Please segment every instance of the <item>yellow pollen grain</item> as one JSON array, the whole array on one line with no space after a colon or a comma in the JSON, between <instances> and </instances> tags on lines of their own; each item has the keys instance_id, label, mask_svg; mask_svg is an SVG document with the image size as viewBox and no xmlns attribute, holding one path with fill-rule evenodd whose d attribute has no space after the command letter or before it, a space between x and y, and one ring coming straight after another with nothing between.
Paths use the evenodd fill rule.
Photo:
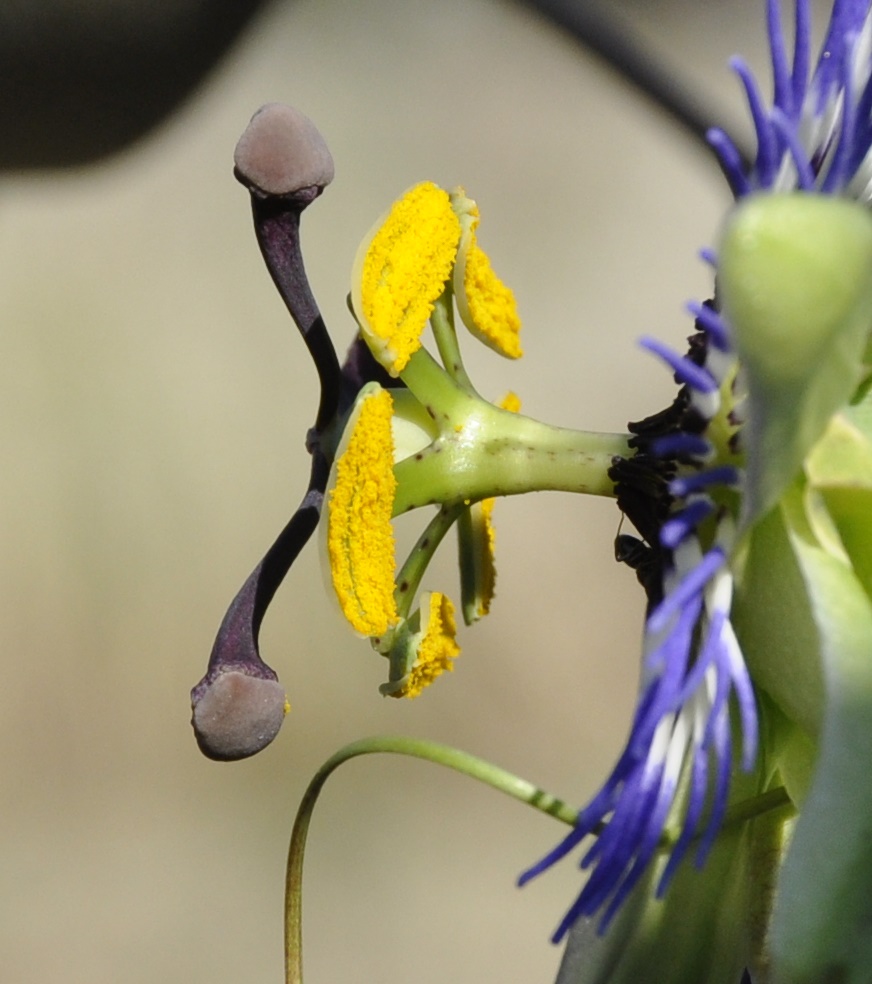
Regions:
<instances>
[{"instance_id":1,"label":"yellow pollen grain","mask_svg":"<svg viewBox=\"0 0 872 984\"><path fill-rule=\"evenodd\" d=\"M518 359L523 354L520 342L521 321L517 309L514 293L494 273L488 257L475 241L474 235L467 253L464 271L464 290L470 316L483 341L508 358Z\"/></svg>"},{"instance_id":2,"label":"yellow pollen grain","mask_svg":"<svg viewBox=\"0 0 872 984\"><path fill-rule=\"evenodd\" d=\"M356 631L367 636L379 636L398 621L394 598L395 556L391 517L396 485L393 469L393 447L391 423L393 401L388 390L378 390L364 398L346 449L337 462L335 487L329 495L327 541L332 581L344 615Z\"/></svg>"},{"instance_id":3,"label":"yellow pollen grain","mask_svg":"<svg viewBox=\"0 0 872 984\"><path fill-rule=\"evenodd\" d=\"M453 670L453 660L461 654L455 638L457 629L453 603L442 593L432 592L429 596L426 628L418 649L417 658L399 695L412 698L417 696L439 676L444 672Z\"/></svg>"},{"instance_id":4,"label":"yellow pollen grain","mask_svg":"<svg viewBox=\"0 0 872 984\"><path fill-rule=\"evenodd\" d=\"M393 376L402 372L411 356L420 346L422 332L453 268L460 236L460 223L452 208L448 194L433 183L426 182L413 187L396 203L368 247L361 274L362 315L372 334L383 343L392 360L388 367Z\"/></svg>"}]
</instances>

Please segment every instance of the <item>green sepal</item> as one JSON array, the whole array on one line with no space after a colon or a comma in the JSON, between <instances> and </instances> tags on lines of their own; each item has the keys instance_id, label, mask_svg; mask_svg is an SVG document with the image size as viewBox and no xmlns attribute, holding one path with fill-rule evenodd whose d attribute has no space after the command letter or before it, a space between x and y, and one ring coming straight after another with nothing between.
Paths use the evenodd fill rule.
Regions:
<instances>
[{"instance_id":1,"label":"green sepal","mask_svg":"<svg viewBox=\"0 0 872 984\"><path fill-rule=\"evenodd\" d=\"M742 440L747 454L747 477L742 518L746 526L768 510L798 473L806 454L822 433L830 417L851 400L865 374L864 357L872 319L872 218L865 207L841 199L797 193L753 196L737 207L726 224L719 252L718 296L733 334L734 344L747 378L748 406Z\"/></svg>"},{"instance_id":2,"label":"green sepal","mask_svg":"<svg viewBox=\"0 0 872 984\"><path fill-rule=\"evenodd\" d=\"M803 577L791 545L782 509L772 510L747 533L739 558L740 571L737 577L731 618L756 690L765 692L788 721L812 737L818 734L822 720L824 699L817 632L810 611L810 602Z\"/></svg>"},{"instance_id":3,"label":"green sepal","mask_svg":"<svg viewBox=\"0 0 872 984\"><path fill-rule=\"evenodd\" d=\"M869 781L869 764L872 759L872 605L849 561L821 545L807 516L807 495L795 488L782 501L790 543L808 594L820 650L825 694L817 765L782 872L771 932L772 979L778 984L868 984L872 962L872 891L872 785Z\"/></svg>"}]
</instances>

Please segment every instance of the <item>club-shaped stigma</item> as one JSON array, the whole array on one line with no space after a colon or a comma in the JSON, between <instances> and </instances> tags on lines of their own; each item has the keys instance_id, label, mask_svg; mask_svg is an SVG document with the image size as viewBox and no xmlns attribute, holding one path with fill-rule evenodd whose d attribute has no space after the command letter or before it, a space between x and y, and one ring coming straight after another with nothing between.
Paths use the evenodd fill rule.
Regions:
<instances>
[{"instance_id":1,"label":"club-shaped stigma","mask_svg":"<svg viewBox=\"0 0 872 984\"><path fill-rule=\"evenodd\" d=\"M234 176L250 190L255 231L266 265L312 356L321 383L321 397L315 423L305 441L312 458L309 484L299 508L234 598L219 628L204 678L191 690L192 724L199 747L209 758L234 761L257 753L274 739L290 706L276 674L259 656L258 637L263 616L290 566L317 526L333 452L321 442L325 431L335 423L342 377L336 353L306 277L300 243L300 217L305 207L318 197L334 175L331 153L313 123L298 110L279 104L268 104L257 111L236 146Z\"/></svg>"},{"instance_id":2,"label":"club-shaped stigma","mask_svg":"<svg viewBox=\"0 0 872 984\"><path fill-rule=\"evenodd\" d=\"M334 178L333 160L325 141L311 120L295 108L279 103L271 103L263 106L256 112L236 145L234 156L234 170L239 181L260 197L299 196L311 202Z\"/></svg>"},{"instance_id":3,"label":"club-shaped stigma","mask_svg":"<svg viewBox=\"0 0 872 984\"><path fill-rule=\"evenodd\" d=\"M314 429L318 433L328 426L335 414L339 396L340 370L335 350L307 280L300 244L300 216L305 207L319 196L334 177L333 161L324 139L310 120L295 108L274 103L265 105L254 116L237 144L234 156L234 175L250 191L256 236L269 272L300 331L314 361L321 382L321 400Z\"/></svg>"}]
</instances>

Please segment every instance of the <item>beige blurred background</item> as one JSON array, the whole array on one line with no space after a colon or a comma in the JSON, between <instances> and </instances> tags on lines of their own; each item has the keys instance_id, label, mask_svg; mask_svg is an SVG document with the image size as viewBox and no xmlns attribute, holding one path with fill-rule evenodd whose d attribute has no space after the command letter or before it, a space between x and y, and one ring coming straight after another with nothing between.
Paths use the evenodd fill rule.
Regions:
<instances>
[{"instance_id":1,"label":"beige blurred background","mask_svg":"<svg viewBox=\"0 0 872 984\"><path fill-rule=\"evenodd\" d=\"M341 347L351 332L343 297L359 239L393 198L418 179L464 185L482 208L481 240L525 314L525 359L513 365L467 343L472 376L485 394L519 391L528 414L571 426L615 431L671 399L669 374L634 346L648 332L679 346L692 327L681 306L711 287L696 249L712 243L728 196L715 166L668 123L567 39L515 4L493 0L298 0L273 5L172 122L128 153L94 168L0 181L2 634L5 671L0 701L0 979L6 984L280 981L284 860L295 808L311 774L337 747L367 734L403 732L449 742L492 760L581 805L604 778L625 735L635 691L643 598L632 574L610 559L619 517L612 503L546 493L497 504L499 592L491 618L464 634L457 672L408 705L378 697L384 662L348 632L324 595L317 552L311 544L288 577L264 623L263 652L288 688L293 709L276 744L251 762L227 765L203 760L189 730L188 690L200 677L224 608L300 498L308 465L302 441L314 414L315 374L258 257L245 193L231 178L232 147L254 109L270 99L293 102L318 122L336 157L336 182L304 217L304 241L311 282ZM571 861L519 892L514 877L564 834L556 822L429 764L372 757L348 764L329 783L315 814L305 870L306 982L376 982L551 981L561 954L546 940L580 883ZM738 87L723 63L737 49L763 67L762 2L634 2L621 4L643 38L695 85L738 116ZM450 546L425 584L457 594Z\"/></svg>"}]
</instances>

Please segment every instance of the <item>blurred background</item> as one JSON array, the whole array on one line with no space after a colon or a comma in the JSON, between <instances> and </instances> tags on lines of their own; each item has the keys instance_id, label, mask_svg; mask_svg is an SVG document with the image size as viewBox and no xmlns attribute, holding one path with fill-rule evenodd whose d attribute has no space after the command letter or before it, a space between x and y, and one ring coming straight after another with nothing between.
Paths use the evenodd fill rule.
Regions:
<instances>
[{"instance_id":1,"label":"blurred background","mask_svg":"<svg viewBox=\"0 0 872 984\"><path fill-rule=\"evenodd\" d=\"M634 344L646 332L679 346L692 328L682 303L708 296L712 285L695 251L713 243L729 196L714 161L603 65L522 4L505 0L279 0L262 6L226 53L190 98L146 137L93 165L20 170L44 122L28 109L26 73L4 83L5 173L0 174L0 399L3 679L0 700L0 971L4 984L280 981L281 977L284 862L295 810L311 773L341 745L365 735L402 732L448 742L490 759L580 806L597 789L624 740L635 696L643 597L632 573L611 559L619 517L613 503L547 493L497 503L498 594L491 617L463 634L457 669L413 703L381 699L384 662L348 631L324 593L316 543L303 552L266 617L261 650L286 685L293 708L276 743L252 761L227 765L202 759L190 732L188 690L200 677L225 606L299 501L309 465L302 443L317 397L313 370L260 260L250 223L248 196L231 176L233 146L255 108L270 100L292 102L316 121L334 153L337 180L304 216L304 245L311 282L340 349L352 335L344 300L354 251L373 221L406 187L422 179L465 186L482 208L480 239L501 277L514 288L525 322L525 359L510 364L463 338L471 374L483 394L517 391L531 416L570 426L616 431L672 400L670 375ZM305 964L308 983L552 981L561 953L546 940L580 885L571 861L518 892L513 879L564 835L557 822L427 763L371 756L346 765L328 784L314 816L305 869ZM724 63L737 50L746 54L768 87L762 1L621 0L611 8L690 88L722 109L727 125L742 119L738 89ZM158 34L160 4L67 2L62 51L85 45L102 6L132 44L146 9ZM92 121L93 78L53 56L73 160L77 120ZM450 545L424 583L457 595ZM141 100L160 89L144 76Z\"/></svg>"}]
</instances>

